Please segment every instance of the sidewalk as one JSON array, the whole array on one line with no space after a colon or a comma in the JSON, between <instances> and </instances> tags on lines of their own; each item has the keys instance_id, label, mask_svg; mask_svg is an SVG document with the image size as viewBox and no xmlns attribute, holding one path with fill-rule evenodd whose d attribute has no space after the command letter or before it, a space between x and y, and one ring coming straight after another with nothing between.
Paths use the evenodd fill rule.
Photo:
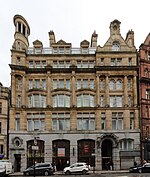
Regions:
<instances>
[{"instance_id":1,"label":"sidewalk","mask_svg":"<svg viewBox=\"0 0 150 177\"><path fill-rule=\"evenodd\" d=\"M108 173L114 174L123 173L127 173L130 171L126 170L117 170L119 171L112 170L102 171L98 170L100 171L94 170L96 171L89 171L89 174L110 174ZM11 176L20 176L24 174L21 172L17 172L10 175ZM63 173L63 171L57 171L53 174L56 175L62 175Z\"/></svg>"}]
</instances>

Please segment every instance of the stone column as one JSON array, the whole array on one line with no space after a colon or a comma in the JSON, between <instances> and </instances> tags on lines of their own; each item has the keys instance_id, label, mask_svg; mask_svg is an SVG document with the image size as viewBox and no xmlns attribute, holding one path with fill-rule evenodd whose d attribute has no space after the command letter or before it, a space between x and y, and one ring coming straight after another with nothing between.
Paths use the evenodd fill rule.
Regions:
<instances>
[{"instance_id":1,"label":"stone column","mask_svg":"<svg viewBox=\"0 0 150 177\"><path fill-rule=\"evenodd\" d=\"M138 128L139 130L139 112L140 111L136 110L135 110L134 114L135 112L134 121L136 131Z\"/></svg>"},{"instance_id":2,"label":"stone column","mask_svg":"<svg viewBox=\"0 0 150 177\"><path fill-rule=\"evenodd\" d=\"M99 109L95 111L95 128L96 130L100 130L101 128L101 111Z\"/></svg>"},{"instance_id":3,"label":"stone column","mask_svg":"<svg viewBox=\"0 0 150 177\"><path fill-rule=\"evenodd\" d=\"M105 91L106 104L107 108L110 104L109 95L109 78L110 77L106 76L106 93Z\"/></svg>"},{"instance_id":4,"label":"stone column","mask_svg":"<svg viewBox=\"0 0 150 177\"><path fill-rule=\"evenodd\" d=\"M47 87L46 85L47 89L47 95L46 99L47 103L46 102L47 107L52 107L52 98L51 94L52 82L50 73L48 73L47 80Z\"/></svg>"},{"instance_id":5,"label":"stone column","mask_svg":"<svg viewBox=\"0 0 150 177\"><path fill-rule=\"evenodd\" d=\"M99 80L99 75L96 75L96 106L99 106L100 104L100 93Z\"/></svg>"},{"instance_id":6,"label":"stone column","mask_svg":"<svg viewBox=\"0 0 150 177\"><path fill-rule=\"evenodd\" d=\"M137 81L136 74L133 79L133 98L134 98L133 102L135 107L137 106Z\"/></svg>"},{"instance_id":7,"label":"stone column","mask_svg":"<svg viewBox=\"0 0 150 177\"><path fill-rule=\"evenodd\" d=\"M27 86L26 81L26 77L27 76L23 75L22 80L22 94L21 99L22 103L21 104L22 106L26 106L26 88Z\"/></svg>"},{"instance_id":8,"label":"stone column","mask_svg":"<svg viewBox=\"0 0 150 177\"><path fill-rule=\"evenodd\" d=\"M111 110L106 110L106 130L111 130L112 128L112 121Z\"/></svg>"},{"instance_id":9,"label":"stone column","mask_svg":"<svg viewBox=\"0 0 150 177\"><path fill-rule=\"evenodd\" d=\"M125 130L129 130L130 128L130 113L129 109L126 109L124 112L123 125L125 126L123 127Z\"/></svg>"},{"instance_id":10,"label":"stone column","mask_svg":"<svg viewBox=\"0 0 150 177\"><path fill-rule=\"evenodd\" d=\"M14 91L12 92L11 93L12 101L11 99L12 103L12 107L15 107L16 105L16 79L14 74L11 74L11 86L12 88L10 89Z\"/></svg>"},{"instance_id":11,"label":"stone column","mask_svg":"<svg viewBox=\"0 0 150 177\"><path fill-rule=\"evenodd\" d=\"M76 97L76 93L75 92L76 88L75 75L75 71L72 71L72 77L71 84L71 88L72 92L70 102L70 106L75 107L77 106Z\"/></svg>"},{"instance_id":12,"label":"stone column","mask_svg":"<svg viewBox=\"0 0 150 177\"><path fill-rule=\"evenodd\" d=\"M127 83L128 85L127 80L127 76L124 76L124 87L123 85L124 93L124 106L127 107L128 103L128 89L127 86L128 88Z\"/></svg>"}]
</instances>

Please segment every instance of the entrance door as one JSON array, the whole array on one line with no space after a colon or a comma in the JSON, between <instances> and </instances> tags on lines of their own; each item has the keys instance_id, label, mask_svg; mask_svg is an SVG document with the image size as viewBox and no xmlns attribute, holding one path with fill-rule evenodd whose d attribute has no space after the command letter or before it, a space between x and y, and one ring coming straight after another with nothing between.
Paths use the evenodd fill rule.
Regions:
<instances>
[{"instance_id":1,"label":"entrance door","mask_svg":"<svg viewBox=\"0 0 150 177\"><path fill-rule=\"evenodd\" d=\"M112 141L111 140L107 140L107 139L103 141L102 144L102 170L109 170L110 168L110 164L113 164L111 163L112 161Z\"/></svg>"},{"instance_id":2,"label":"entrance door","mask_svg":"<svg viewBox=\"0 0 150 177\"><path fill-rule=\"evenodd\" d=\"M14 172L20 172L21 170L21 154L14 154L15 161L14 164Z\"/></svg>"}]
</instances>

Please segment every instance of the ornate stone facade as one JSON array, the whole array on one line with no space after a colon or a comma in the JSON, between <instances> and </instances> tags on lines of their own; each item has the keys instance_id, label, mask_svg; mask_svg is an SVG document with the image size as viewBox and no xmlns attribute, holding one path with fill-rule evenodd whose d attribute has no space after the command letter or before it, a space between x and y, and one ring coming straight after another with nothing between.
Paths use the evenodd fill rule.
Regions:
<instances>
[{"instance_id":1,"label":"ornate stone facade","mask_svg":"<svg viewBox=\"0 0 150 177\"><path fill-rule=\"evenodd\" d=\"M36 161L47 161L55 163L58 170L62 170L62 167L77 161L85 161L97 169L102 170L106 170L106 163L111 160L113 164L114 169L126 169L133 164L133 160L140 161L140 138L138 100L137 95L137 75L138 77L137 54L134 44L134 32L130 30L124 40L120 33L120 23L117 19L110 23L110 36L103 47L97 45L97 39L98 35L94 32L91 38L91 44L86 40L82 41L79 48L73 48L71 43L67 43L62 40L56 41L55 35L53 31L49 32L50 47L44 48L42 42L38 40L34 41L32 49L29 46L28 37L30 30L28 23L22 16L16 15L14 18L14 23L16 28L15 39L12 50L12 57L10 66L11 70L12 94L12 106L10 112L10 159L15 163L20 163L20 170L22 170L32 163L33 158L31 148L34 143L34 138L37 137L37 143L41 148L36 153ZM17 138L22 139L18 146L12 143Z\"/></svg>"}]
</instances>

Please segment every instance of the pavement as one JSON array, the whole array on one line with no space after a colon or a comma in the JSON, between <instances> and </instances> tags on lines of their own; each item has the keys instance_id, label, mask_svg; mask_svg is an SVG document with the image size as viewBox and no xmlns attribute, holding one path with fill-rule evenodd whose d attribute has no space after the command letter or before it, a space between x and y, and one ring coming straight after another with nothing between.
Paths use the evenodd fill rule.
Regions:
<instances>
[{"instance_id":1,"label":"pavement","mask_svg":"<svg viewBox=\"0 0 150 177\"><path fill-rule=\"evenodd\" d=\"M114 174L123 173L127 173L130 171L126 170L117 170L119 171L114 170L100 171L94 170L96 171L89 171L89 174L95 174L93 173L98 174L110 174L108 173ZM12 176L21 176L24 174L21 172L16 172L12 174L9 175ZM62 175L64 173L61 171L57 171L53 174L56 175L54 174L58 175Z\"/></svg>"}]
</instances>

